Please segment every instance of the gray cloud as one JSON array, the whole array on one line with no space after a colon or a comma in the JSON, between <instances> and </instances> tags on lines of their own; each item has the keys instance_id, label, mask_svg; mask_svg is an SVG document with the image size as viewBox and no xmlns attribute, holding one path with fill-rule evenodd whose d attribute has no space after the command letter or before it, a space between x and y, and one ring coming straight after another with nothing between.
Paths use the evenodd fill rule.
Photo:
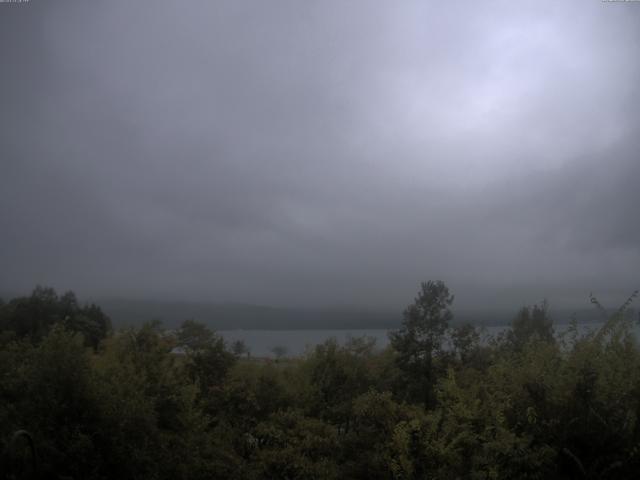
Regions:
<instances>
[{"instance_id":1,"label":"gray cloud","mask_svg":"<svg viewBox=\"0 0 640 480\"><path fill-rule=\"evenodd\" d=\"M638 286L640 226L636 211L640 161L638 157L640 10L633 4L582 2L392 2L128 2L32 1L27 4L0 4L0 221L2 233L0 290L24 290L40 282L90 295L157 296L294 305L352 304L396 307L410 300L419 280L444 277L464 304L533 302L545 295L562 303L597 289L617 296Z\"/></svg>"}]
</instances>

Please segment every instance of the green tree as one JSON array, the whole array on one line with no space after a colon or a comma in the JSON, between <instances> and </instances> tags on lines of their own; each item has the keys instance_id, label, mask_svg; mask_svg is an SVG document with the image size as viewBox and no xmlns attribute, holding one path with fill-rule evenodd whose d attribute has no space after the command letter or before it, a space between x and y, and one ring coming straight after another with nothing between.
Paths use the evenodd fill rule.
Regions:
<instances>
[{"instance_id":1,"label":"green tree","mask_svg":"<svg viewBox=\"0 0 640 480\"><path fill-rule=\"evenodd\" d=\"M453 317L450 307L454 298L443 281L430 281L421 283L421 288L413 304L406 308L402 325L400 329L389 334L392 347L397 353L398 366L405 374L404 380L410 391L410 395L415 399L420 399L426 407L433 406L435 399L433 392L434 385L436 381L434 358L442 349L442 341L449 324Z\"/></svg>"},{"instance_id":2,"label":"green tree","mask_svg":"<svg viewBox=\"0 0 640 480\"><path fill-rule=\"evenodd\" d=\"M100 425L100 417L93 388L93 376L91 368L91 358L83 343L81 335L65 330L62 325L55 325L37 346L25 340L7 345L3 355L0 385L0 437L6 437L17 430L25 429L32 435L42 464L42 476L48 479L52 473L80 478L88 477L100 460L94 439Z\"/></svg>"},{"instance_id":3,"label":"green tree","mask_svg":"<svg viewBox=\"0 0 640 480\"><path fill-rule=\"evenodd\" d=\"M205 324L199 322L192 319L184 320L176 332L176 337L178 345L186 349L194 351L201 350L209 346L216 340L214 332L208 328Z\"/></svg>"},{"instance_id":4,"label":"green tree","mask_svg":"<svg viewBox=\"0 0 640 480\"><path fill-rule=\"evenodd\" d=\"M372 355L372 344L365 341L351 340L342 348L335 339L330 339L316 347L312 355L308 358L305 366L310 383L312 395L309 401L310 407L324 418L343 429L348 431L352 418L352 401L360 394L366 392L373 382L369 361Z\"/></svg>"},{"instance_id":5,"label":"green tree","mask_svg":"<svg viewBox=\"0 0 640 480\"><path fill-rule=\"evenodd\" d=\"M102 340L106 338L111 332L111 324L110 320L99 307L93 304L84 307L80 306L74 293L69 291L59 297L53 288L38 286L32 291L31 296L14 298L8 303L0 306L0 330L6 332L11 331L19 338L26 338L35 343L40 342L56 324L61 324L69 331L83 334L84 344L96 349Z\"/></svg>"},{"instance_id":6,"label":"green tree","mask_svg":"<svg viewBox=\"0 0 640 480\"><path fill-rule=\"evenodd\" d=\"M177 343L185 349L187 358L186 369L190 377L199 387L202 394L206 396L209 390L221 385L229 370L237 360L235 355L227 350L224 339L216 334L203 324L193 320L185 320L176 333Z\"/></svg>"},{"instance_id":7,"label":"green tree","mask_svg":"<svg viewBox=\"0 0 640 480\"><path fill-rule=\"evenodd\" d=\"M450 333L451 345L455 354L457 355L460 361L464 364L470 360L474 351L478 349L480 338L480 334L474 325L466 323L453 328Z\"/></svg>"},{"instance_id":8,"label":"green tree","mask_svg":"<svg viewBox=\"0 0 640 480\"><path fill-rule=\"evenodd\" d=\"M338 435L335 427L316 419L303 416L299 411L288 410L274 413L269 420L258 425L255 432L255 439L260 448L256 449L255 456L258 478L264 479L317 480L328 480L342 478L336 464L336 446L338 442Z\"/></svg>"},{"instance_id":9,"label":"green tree","mask_svg":"<svg viewBox=\"0 0 640 480\"><path fill-rule=\"evenodd\" d=\"M553 323L549 313L548 302L545 300L539 305L534 305L531 307L523 307L512 321L511 328L507 335L508 341L516 348L521 348L528 342L534 340L548 342L555 342Z\"/></svg>"}]
</instances>

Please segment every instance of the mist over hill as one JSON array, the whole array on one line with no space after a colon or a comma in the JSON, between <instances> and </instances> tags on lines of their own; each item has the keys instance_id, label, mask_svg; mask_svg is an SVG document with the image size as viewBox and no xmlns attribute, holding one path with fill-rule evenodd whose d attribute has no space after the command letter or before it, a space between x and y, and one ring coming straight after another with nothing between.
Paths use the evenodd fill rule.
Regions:
<instances>
[{"instance_id":1,"label":"mist over hill","mask_svg":"<svg viewBox=\"0 0 640 480\"><path fill-rule=\"evenodd\" d=\"M105 299L96 301L109 316L116 327L135 326L150 320L159 320L168 328L176 328L184 319L193 319L206 324L216 330L255 329L397 329L402 320L402 310L336 307L330 308L298 308L232 303L146 300L134 299ZM507 325L516 314L517 309L500 308L502 309L464 310L455 312L454 323L470 323L481 326ZM552 309L550 314L556 323L567 323L574 315L580 323L600 321L600 313L592 309Z\"/></svg>"},{"instance_id":2,"label":"mist over hill","mask_svg":"<svg viewBox=\"0 0 640 480\"><path fill-rule=\"evenodd\" d=\"M149 320L160 320L168 328L177 327L184 319L192 319L205 323L210 327L218 330L241 329L301 329L334 328L391 328L400 322L398 312L379 310L369 310L353 308L326 308L310 309L279 307L237 303L225 303L118 299L106 299L98 302L112 319L115 326L138 325Z\"/></svg>"}]
</instances>

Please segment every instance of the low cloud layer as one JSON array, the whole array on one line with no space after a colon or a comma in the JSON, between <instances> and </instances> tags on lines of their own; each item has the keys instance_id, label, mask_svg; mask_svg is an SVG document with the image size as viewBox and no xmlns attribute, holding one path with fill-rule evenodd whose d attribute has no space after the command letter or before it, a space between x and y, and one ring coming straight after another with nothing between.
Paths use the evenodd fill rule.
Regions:
<instances>
[{"instance_id":1,"label":"low cloud layer","mask_svg":"<svg viewBox=\"0 0 640 480\"><path fill-rule=\"evenodd\" d=\"M0 4L0 224L2 228L0 291L25 291L38 282L92 296L157 297L289 305L363 305L391 308L409 302L421 279L442 278L449 283L463 305L510 305L542 299L574 304L593 290L619 300L640 284L640 224L636 207L640 202L640 4L589 2L293 2L122 1L98 2L32 0L25 4Z\"/></svg>"}]
</instances>

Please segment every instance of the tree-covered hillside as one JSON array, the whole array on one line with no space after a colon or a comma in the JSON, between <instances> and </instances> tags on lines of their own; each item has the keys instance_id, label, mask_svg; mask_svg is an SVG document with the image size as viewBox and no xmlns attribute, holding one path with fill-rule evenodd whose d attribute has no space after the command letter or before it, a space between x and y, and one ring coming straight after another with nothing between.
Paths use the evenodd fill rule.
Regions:
<instances>
[{"instance_id":1,"label":"tree-covered hillside","mask_svg":"<svg viewBox=\"0 0 640 480\"><path fill-rule=\"evenodd\" d=\"M98 306L80 306L74 296L38 287L31 296L0 303L0 478L153 479L513 479L636 478L640 467L640 348L632 333L631 298L595 332L581 336L576 326L558 337L545 304L520 309L507 332L485 344L473 325L452 325L454 297L443 282L426 282L404 312L401 327L392 333L389 348L379 352L368 338L354 339L344 345L329 340L301 358L253 359L239 345L231 346L203 324L190 320L170 332L156 322L114 331Z\"/></svg>"}]
</instances>

